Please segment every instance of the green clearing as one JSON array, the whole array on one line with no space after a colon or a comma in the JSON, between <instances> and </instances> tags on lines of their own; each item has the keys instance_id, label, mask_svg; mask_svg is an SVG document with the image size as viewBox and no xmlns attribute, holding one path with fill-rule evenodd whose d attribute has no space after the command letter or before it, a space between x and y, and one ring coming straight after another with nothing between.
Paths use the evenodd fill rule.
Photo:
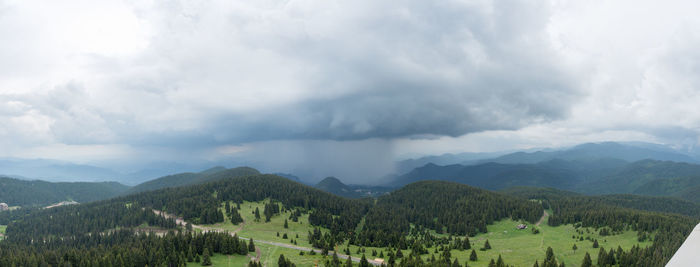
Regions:
<instances>
[{"instance_id":1,"label":"green clearing","mask_svg":"<svg viewBox=\"0 0 700 267\"><path fill-rule=\"evenodd\" d=\"M256 240L262 240L283 243L287 243L291 244L291 239L297 240L297 246L311 247L308 241L308 232L313 231L314 227L308 222L308 214L303 214L299 218L297 223L287 219L291 216L291 211L281 213L272 217L270 222L265 222L264 215L262 215L265 203L270 201L266 201L260 202L245 202L240 205L241 208L239 212L243 218L245 223L244 227L238 232L239 236ZM225 215L225 222L211 225L203 225L206 227L222 229L233 232L240 228L242 224L234 225L229 220L228 216ZM259 210L262 218L256 223L254 213L256 206ZM288 228L284 229L284 219L288 220ZM287 240L282 238L285 233L289 236ZM222 212L224 205L222 203ZM276 235L279 231L279 237Z\"/></svg>"},{"instance_id":2,"label":"green clearing","mask_svg":"<svg viewBox=\"0 0 700 267\"><path fill-rule=\"evenodd\" d=\"M324 257L319 254L314 255L310 255L306 251L304 256L301 255L299 250L287 248L265 244L256 244L261 250L261 263L263 263L263 266L277 266L278 260L281 254L283 254L285 258L289 259L298 266L314 266L318 263L318 266L325 266L324 261L325 261ZM327 258L330 259L330 256Z\"/></svg>"},{"instance_id":3,"label":"green clearing","mask_svg":"<svg viewBox=\"0 0 700 267\"><path fill-rule=\"evenodd\" d=\"M472 262L468 260L471 250L462 251L456 250L451 251L452 259L457 258L462 264L467 263L471 266L487 266L490 259L497 259L500 254L506 263L517 266L532 266L536 260L541 263L544 258L547 247L552 247L558 261L562 261L568 266L579 266L586 252L591 255L592 260L596 263L599 248L592 248L593 242L586 238L597 239L600 246L608 250L615 249L619 246L626 250L635 245L643 247L651 245L651 238L644 242L637 242L637 233L633 231L626 231L621 234L601 237L596 230L591 228L578 228L584 233L579 235L573 225L565 225L554 227L546 225L546 220L538 227L540 234L533 234L531 229L519 230L514 227L520 223L509 219L500 221L488 226L489 231L470 238L473 247L476 251L478 256L478 261ZM264 216L256 223L253 212L257 206L262 214L265 201L259 202L243 202L240 212L246 224L239 230L238 236L281 243L290 243L290 239L297 239L298 246L311 247L308 242L307 233L315 228L308 223L308 213L299 217L299 222L288 221L288 230L283 227L285 218L289 218L290 212L284 212L271 218L271 222L264 222ZM324 258L319 255L299 255L299 250L258 243L255 244L261 249L261 262L267 266L275 266L280 254L284 254L299 266L313 266L317 263L323 266ZM248 258L237 256L232 257L232 265L228 265L228 256L218 255L212 258L216 266L241 266L236 264L248 264ZM226 222L212 225L204 225L208 227L222 229L233 232L241 227L241 225L232 225L226 217ZM388 261L388 248L365 247L365 254L368 259L378 258L372 255L372 251L382 252ZM441 252L435 253L436 247L428 248L430 253L422 256L427 260L433 255L438 259ZM348 246L353 257L361 257L362 253L357 253L359 246ZM493 249L485 251L478 250L483 246L487 238ZM343 253L348 244L338 246L339 253ZM404 255L410 255L410 250L403 250ZM289 239L281 238L284 233L288 234ZM578 249L574 252L572 248L575 243ZM579 241L578 236L583 236L584 241ZM234 261L233 258L242 258Z\"/></svg>"},{"instance_id":4,"label":"green clearing","mask_svg":"<svg viewBox=\"0 0 700 267\"><path fill-rule=\"evenodd\" d=\"M643 247L651 245L652 241L637 242L637 233L633 231L627 231L619 235L601 237L594 229L589 228L590 233L586 233L586 228L580 228L583 232L584 241L573 240L572 235L580 236L572 225L564 225L555 227L547 226L545 222L538 227L540 234L533 234L531 229L519 230L514 227L521 222L510 220L503 220L488 226L489 232L480 234L470 239L472 246L476 251L478 258L476 262L468 261L471 250L460 251L455 249L451 251L452 259L457 258L461 264L468 262L470 266L488 266L490 259L497 259L500 254L507 264L518 266L532 266L536 260L541 264L544 258L547 247L552 247L559 262L563 261L568 266L579 266L586 252L590 254L594 263L597 259L599 248L592 248L593 241L586 240L586 236L592 239L598 239L599 245L609 251L611 247L615 250L619 246L628 251L634 244ZM385 248L364 247L367 259L373 259L372 250L381 251L386 257L389 251ZM423 256L427 261L433 254L437 259L442 252L434 253L436 248L428 248L429 254ZM484 244L487 238L493 249L485 251L479 250ZM357 246L350 246L350 252L355 256L360 257ZM402 250L403 255L409 255L411 250ZM575 243L578 249L574 252L572 248ZM339 249L344 250L347 244Z\"/></svg>"}]
</instances>

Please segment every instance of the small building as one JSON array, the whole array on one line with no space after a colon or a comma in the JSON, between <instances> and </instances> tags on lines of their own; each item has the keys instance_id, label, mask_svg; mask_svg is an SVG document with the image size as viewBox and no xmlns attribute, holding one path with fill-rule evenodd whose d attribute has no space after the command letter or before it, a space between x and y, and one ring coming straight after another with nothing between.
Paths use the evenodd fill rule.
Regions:
<instances>
[{"instance_id":1,"label":"small building","mask_svg":"<svg viewBox=\"0 0 700 267\"><path fill-rule=\"evenodd\" d=\"M516 226L516 228L521 230L526 229L527 229L527 225L523 224L520 224Z\"/></svg>"},{"instance_id":2,"label":"small building","mask_svg":"<svg viewBox=\"0 0 700 267\"><path fill-rule=\"evenodd\" d=\"M9 205L5 203L0 203L0 211L4 211L9 210Z\"/></svg>"},{"instance_id":3,"label":"small building","mask_svg":"<svg viewBox=\"0 0 700 267\"><path fill-rule=\"evenodd\" d=\"M379 264L384 264L384 259L382 258L375 258L374 261Z\"/></svg>"}]
</instances>

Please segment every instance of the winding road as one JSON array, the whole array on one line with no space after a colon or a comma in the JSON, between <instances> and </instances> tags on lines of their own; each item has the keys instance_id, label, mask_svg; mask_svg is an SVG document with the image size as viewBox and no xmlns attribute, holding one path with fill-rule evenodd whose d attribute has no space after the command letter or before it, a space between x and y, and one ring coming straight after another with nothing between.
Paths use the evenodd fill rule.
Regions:
<instances>
[{"instance_id":1,"label":"winding road","mask_svg":"<svg viewBox=\"0 0 700 267\"><path fill-rule=\"evenodd\" d=\"M539 220L535 225L535 226L539 226L540 224L544 222L544 221L549 215L545 209L541 218Z\"/></svg>"},{"instance_id":2,"label":"winding road","mask_svg":"<svg viewBox=\"0 0 700 267\"><path fill-rule=\"evenodd\" d=\"M297 250L308 252L313 251L317 253L323 253L320 249L298 246L290 244L276 242L256 239L254 242L264 244L281 247ZM191 224L192 228L201 230L203 232L229 232L232 236L241 231L245 225L244 221L237 229L232 232L223 229L210 227L200 226L202 225ZM165 213L165 212L153 209L154 213L169 219L171 218L175 220L178 225L182 226L186 226L187 222L180 218L171 214ZM353 262L360 262L361 258L350 256L343 254L337 254L338 258L343 259L347 259L349 256ZM371 264L377 266L381 265L383 262L370 259L366 260ZM256 257L253 258L259 262L261 256L260 253L260 249L256 247ZM245 240L249 240L249 238L239 236L239 238ZM334 251L329 251L330 255Z\"/></svg>"}]
</instances>

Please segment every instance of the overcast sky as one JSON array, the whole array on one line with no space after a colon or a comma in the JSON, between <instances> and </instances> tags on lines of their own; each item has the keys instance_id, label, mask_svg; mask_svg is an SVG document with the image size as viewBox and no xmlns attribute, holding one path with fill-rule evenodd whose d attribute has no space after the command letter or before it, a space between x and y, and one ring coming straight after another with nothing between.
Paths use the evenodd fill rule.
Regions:
<instances>
[{"instance_id":1,"label":"overcast sky","mask_svg":"<svg viewBox=\"0 0 700 267\"><path fill-rule=\"evenodd\" d=\"M0 0L0 157L51 159L127 167L134 162L167 161L249 162L262 169L281 171L309 170L313 180L330 174L362 181L392 172L394 159L425 154L511 150L538 147L557 147L597 141L646 141L690 149L700 143L700 1L376 1L273 1L143 1L60 1Z\"/></svg>"}]
</instances>

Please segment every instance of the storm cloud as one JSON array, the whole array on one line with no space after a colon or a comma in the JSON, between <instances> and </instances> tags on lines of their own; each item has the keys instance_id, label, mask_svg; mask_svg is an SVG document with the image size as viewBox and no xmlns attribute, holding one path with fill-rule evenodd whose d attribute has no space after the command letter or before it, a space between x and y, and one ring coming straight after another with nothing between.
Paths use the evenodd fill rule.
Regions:
<instances>
[{"instance_id":1,"label":"storm cloud","mask_svg":"<svg viewBox=\"0 0 700 267\"><path fill-rule=\"evenodd\" d=\"M580 141L633 140L696 145L699 129L697 64L698 20L691 12L693 3L676 0L659 9L653 1L587 4L563 1L348 1L116 1L54 3L0 1L0 117L0 143L5 157L36 157L88 161L95 158L138 161L163 160L200 160L248 162L270 170L288 171L303 170L311 176L331 175L334 168L344 175L358 177L380 176L390 171L392 162L398 154L434 153L567 145ZM284 162L274 152L277 145L313 163L336 156L339 160L324 171L312 171L314 164ZM366 165L366 158L377 162L376 170L353 174L353 168L339 167ZM649 23L647 17L660 18Z\"/></svg>"}]
</instances>

